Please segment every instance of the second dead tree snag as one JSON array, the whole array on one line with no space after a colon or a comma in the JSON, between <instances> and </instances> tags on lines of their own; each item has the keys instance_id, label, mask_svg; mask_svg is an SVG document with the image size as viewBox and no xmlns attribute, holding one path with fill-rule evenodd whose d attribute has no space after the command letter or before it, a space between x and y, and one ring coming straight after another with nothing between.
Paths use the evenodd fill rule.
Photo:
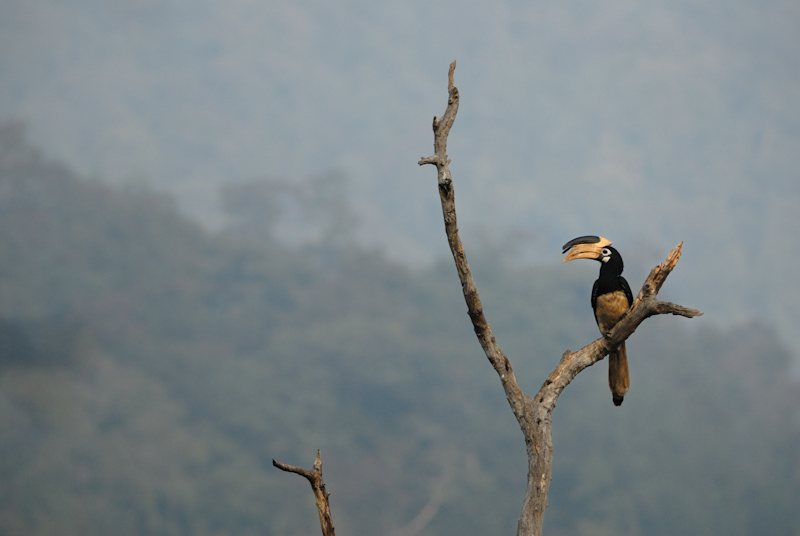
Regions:
<instances>
[{"instance_id":1,"label":"second dead tree snag","mask_svg":"<svg viewBox=\"0 0 800 536\"><path fill-rule=\"evenodd\" d=\"M297 474L307 479L311 486L314 494L319 516L322 533L323 536L335 536L335 531L333 526L332 517L329 504L329 494L326 490L322 475L322 465L320 452L318 449L312 470L306 470L298 467L283 463L273 459L273 465L280 470Z\"/></svg>"}]
</instances>

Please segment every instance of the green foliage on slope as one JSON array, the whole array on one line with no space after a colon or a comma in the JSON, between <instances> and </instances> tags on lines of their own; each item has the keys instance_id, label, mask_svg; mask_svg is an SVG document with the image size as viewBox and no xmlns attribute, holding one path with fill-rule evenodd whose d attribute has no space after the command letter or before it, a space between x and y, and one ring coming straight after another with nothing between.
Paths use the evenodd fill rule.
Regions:
<instances>
[{"instance_id":1,"label":"green foliage on slope","mask_svg":"<svg viewBox=\"0 0 800 536\"><path fill-rule=\"evenodd\" d=\"M438 509L426 534L511 533L515 527L525 482L524 446L497 381L474 340L450 261L414 273L342 239L333 247L284 245L265 228L260 236L246 222L264 225L276 219L250 217L240 203L242 227L211 237L181 217L171 205L153 194L115 190L79 179L26 145L19 126L5 125L0 131L0 496L0 533L113 535L309 534L319 530L306 482L271 468L272 458L307 467L320 447L336 525L341 534L388 533L408 523L427 503ZM605 362L586 371L564 392L554 415L556 464L547 522L550 534L796 534L800 523L795 505L800 501L798 387L788 376L789 358L768 330L752 326L720 330L698 323L658 318L648 321L629 342L633 387L622 408L613 408L605 383ZM476 252L473 265L488 315L527 392L534 392L566 347L576 349L597 336L587 299L592 279L556 267L532 268L509 265L488 252Z\"/></svg>"}]
</instances>

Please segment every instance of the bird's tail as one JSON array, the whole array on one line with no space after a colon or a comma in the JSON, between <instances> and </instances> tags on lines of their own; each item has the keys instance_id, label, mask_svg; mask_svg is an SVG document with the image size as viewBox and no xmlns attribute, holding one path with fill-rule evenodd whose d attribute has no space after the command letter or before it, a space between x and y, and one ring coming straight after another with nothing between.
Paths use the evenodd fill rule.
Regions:
<instances>
[{"instance_id":1,"label":"bird's tail","mask_svg":"<svg viewBox=\"0 0 800 536\"><path fill-rule=\"evenodd\" d=\"M609 354L609 374L608 379L614 405L619 407L622 403L625 395L629 389L630 379L625 343L623 342L620 346Z\"/></svg>"}]
</instances>

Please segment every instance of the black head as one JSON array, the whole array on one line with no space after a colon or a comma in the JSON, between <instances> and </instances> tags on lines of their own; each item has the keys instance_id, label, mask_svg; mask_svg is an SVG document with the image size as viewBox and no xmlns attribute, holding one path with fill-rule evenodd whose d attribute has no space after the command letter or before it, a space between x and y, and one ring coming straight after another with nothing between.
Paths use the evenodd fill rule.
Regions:
<instances>
[{"instance_id":1,"label":"black head","mask_svg":"<svg viewBox=\"0 0 800 536\"><path fill-rule=\"evenodd\" d=\"M598 261L602 264L601 271L612 271L618 274L622 272L623 266L622 258L618 251L611 246L612 242L602 237L591 235L576 238L566 243L563 247L563 253L568 253L562 262L568 262L577 259L590 259Z\"/></svg>"},{"instance_id":2,"label":"black head","mask_svg":"<svg viewBox=\"0 0 800 536\"><path fill-rule=\"evenodd\" d=\"M602 249L600 256L596 260L602 263L601 272L606 269L618 275L622 273L624 266L623 260L620 253L614 248L610 246L607 246Z\"/></svg>"}]
</instances>

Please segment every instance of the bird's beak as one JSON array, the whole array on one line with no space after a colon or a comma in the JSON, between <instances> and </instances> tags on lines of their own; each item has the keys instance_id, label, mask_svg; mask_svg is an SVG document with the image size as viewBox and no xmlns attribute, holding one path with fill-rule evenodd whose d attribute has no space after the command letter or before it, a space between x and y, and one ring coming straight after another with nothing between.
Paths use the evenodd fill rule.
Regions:
<instances>
[{"instance_id":1,"label":"bird's beak","mask_svg":"<svg viewBox=\"0 0 800 536\"><path fill-rule=\"evenodd\" d=\"M603 248L612 244L610 240L597 236L583 236L572 240L563 246L563 253L568 253L563 260L564 263L577 259L598 259L602 254Z\"/></svg>"}]
</instances>

